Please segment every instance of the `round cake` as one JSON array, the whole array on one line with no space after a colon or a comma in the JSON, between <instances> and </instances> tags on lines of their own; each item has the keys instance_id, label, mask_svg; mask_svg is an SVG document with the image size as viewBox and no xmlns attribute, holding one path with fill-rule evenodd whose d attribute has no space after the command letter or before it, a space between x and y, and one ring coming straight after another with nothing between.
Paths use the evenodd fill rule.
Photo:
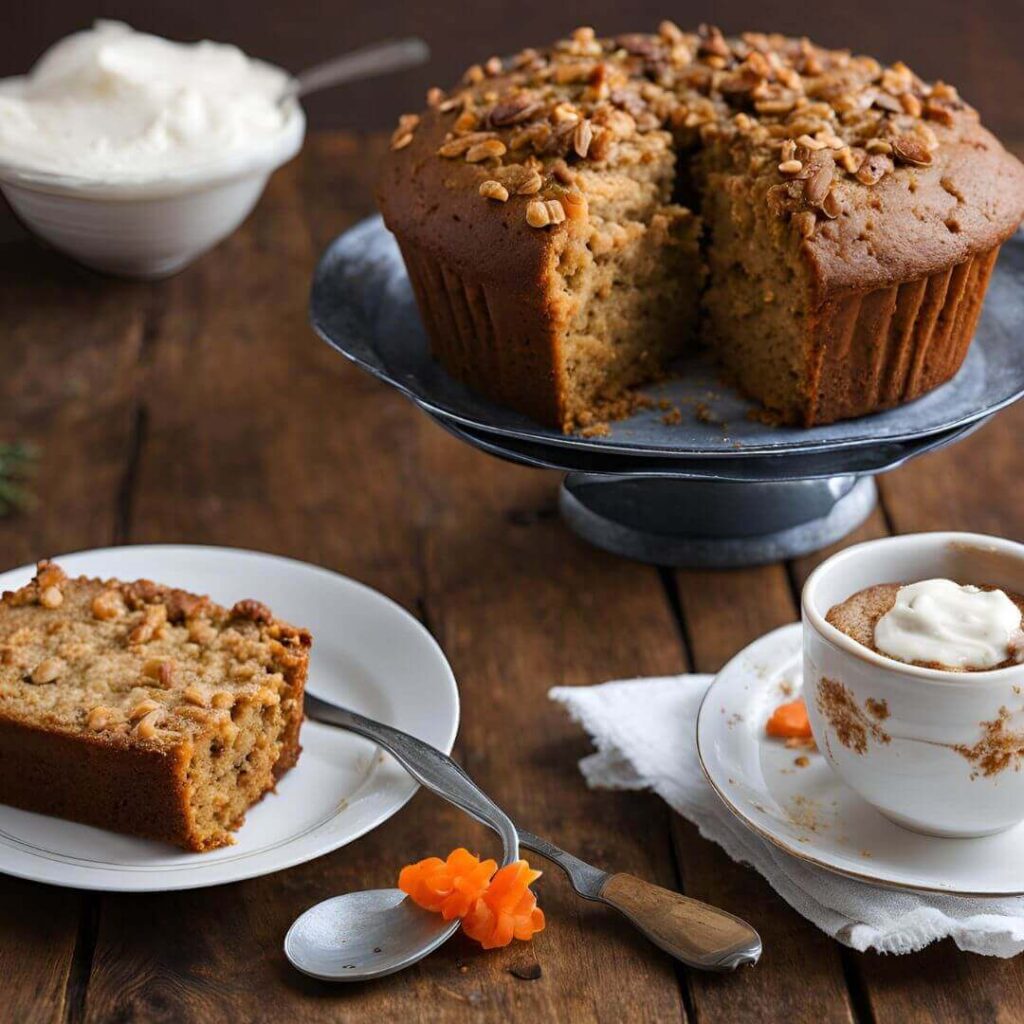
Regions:
<instances>
[{"instance_id":1,"label":"round cake","mask_svg":"<svg viewBox=\"0 0 1024 1024\"><path fill-rule=\"evenodd\" d=\"M779 421L810 426L869 413L913 400L954 376L966 355L998 249L1024 217L1024 167L1003 149L950 84L924 82L906 66L821 48L804 39L752 33L729 39L710 26L691 34L666 21L657 32L602 39L585 27L551 47L471 66L454 91L430 90L425 112L401 117L377 191L385 221L398 240L434 354L451 374L490 398L567 433L629 409L628 388L662 374L671 360L695 345L711 345L727 377Z\"/></svg>"}]
</instances>

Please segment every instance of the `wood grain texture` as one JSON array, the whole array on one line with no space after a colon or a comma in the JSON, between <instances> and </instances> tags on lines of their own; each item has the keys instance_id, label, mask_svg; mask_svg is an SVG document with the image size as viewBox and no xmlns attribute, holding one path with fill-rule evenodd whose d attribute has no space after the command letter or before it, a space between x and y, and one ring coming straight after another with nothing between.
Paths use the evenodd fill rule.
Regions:
<instances>
[{"instance_id":1,"label":"wood grain texture","mask_svg":"<svg viewBox=\"0 0 1024 1024\"><path fill-rule=\"evenodd\" d=\"M761 935L766 950L757 968L721 977L692 973L689 978L693 1002L709 1021L760 1020L848 1024L853 1018L838 946L781 900L755 872L732 861L719 847L700 839L695 827L674 815L673 832L686 893L748 919ZM695 671L716 672L739 650L766 632L795 620L798 613L784 566L773 566L724 572L679 571L675 577Z\"/></svg>"},{"instance_id":2,"label":"wood grain texture","mask_svg":"<svg viewBox=\"0 0 1024 1024\"><path fill-rule=\"evenodd\" d=\"M4 570L65 551L115 543L121 531L123 482L131 459L135 405L133 367L144 340L148 289L110 282L98 289L99 279L36 245L7 218L0 234L0 365L0 440L29 440L40 448L40 461L33 487L40 499L36 509L0 520L0 567ZM71 1020L79 1008L91 956L91 918L97 901L95 897L0 876L0 975L3 979L0 1019L29 1023Z\"/></svg>"},{"instance_id":3,"label":"wood grain texture","mask_svg":"<svg viewBox=\"0 0 1024 1024\"><path fill-rule=\"evenodd\" d=\"M726 970L752 965L761 953L760 937L748 923L715 907L623 872L617 872L607 878L600 892L601 899L625 915L641 932L662 949L699 969Z\"/></svg>"},{"instance_id":4,"label":"wood grain texture","mask_svg":"<svg viewBox=\"0 0 1024 1024\"><path fill-rule=\"evenodd\" d=\"M314 339L304 309L313 260L330 238L371 210L370 182L383 139L331 134L312 138L302 159L274 178L266 199L238 235L181 275L163 283L132 285L89 275L35 245L9 220L0 219L0 282L5 370L0 376L0 436L25 436L44 445L37 512L0 522L0 559L7 567L50 553L126 540L223 543L283 553L345 572L387 593L424 620L444 646L461 684L464 720L455 753L488 792L525 825L598 865L678 889L752 921L767 948L758 968L723 977L682 970L605 908L581 902L552 866L538 885L550 927L532 943L485 955L460 936L419 967L378 983L335 988L303 978L289 968L280 949L286 926L310 904L341 891L391 884L401 863L463 843L484 851L494 847L485 830L425 793L384 826L341 851L274 876L205 891L147 896L85 896L0 877L0 958L6 1014L19 1021L479 1021L528 1019L567 1021L971 1021L1024 1019L1024 966L961 954L948 942L911 958L853 954L827 939L781 901L754 872L734 863L651 795L588 791L575 764L591 750L584 734L545 698L550 685L718 668L747 642L797 617L796 592L824 552L781 566L722 573L659 573L588 549L561 526L555 508L556 476L502 464L455 442L395 393L374 382ZM957 527L1022 538L1024 497L1018 457L1024 406L1003 413L970 440L882 478L884 504L848 542L897 531Z\"/></svg>"}]
</instances>

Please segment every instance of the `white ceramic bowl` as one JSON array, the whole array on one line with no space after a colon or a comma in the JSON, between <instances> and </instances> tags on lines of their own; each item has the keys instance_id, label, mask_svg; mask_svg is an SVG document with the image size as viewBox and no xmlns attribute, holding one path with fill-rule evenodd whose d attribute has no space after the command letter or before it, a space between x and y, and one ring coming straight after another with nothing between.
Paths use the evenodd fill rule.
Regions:
<instances>
[{"instance_id":1,"label":"white ceramic bowl","mask_svg":"<svg viewBox=\"0 0 1024 1024\"><path fill-rule=\"evenodd\" d=\"M298 153L304 139L305 121L300 105L294 104L283 132L265 146L226 167L212 172L184 174L129 184L116 184L31 171L0 165L0 190L23 222L40 237L78 262L104 272L132 278L159 278L173 274L233 232L258 202L271 173Z\"/></svg>"},{"instance_id":2,"label":"white ceramic bowl","mask_svg":"<svg viewBox=\"0 0 1024 1024\"><path fill-rule=\"evenodd\" d=\"M970 837L996 833L1024 820L1024 672L1024 665L980 672L955 673L903 664L868 650L824 620L830 608L866 586L887 582L906 583L938 577L1024 592L1024 545L1003 539L967 533L940 532L887 538L850 547L824 561L808 578L802 596L805 696L815 741L841 779L892 821L916 831L943 836Z\"/></svg>"}]
</instances>

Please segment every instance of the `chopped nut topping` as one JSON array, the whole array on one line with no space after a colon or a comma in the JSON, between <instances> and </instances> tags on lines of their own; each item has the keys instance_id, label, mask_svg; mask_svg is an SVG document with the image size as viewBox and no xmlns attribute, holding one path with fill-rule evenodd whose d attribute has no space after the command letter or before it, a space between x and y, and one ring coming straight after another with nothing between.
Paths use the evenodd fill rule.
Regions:
<instances>
[{"instance_id":1,"label":"chopped nut topping","mask_svg":"<svg viewBox=\"0 0 1024 1024\"><path fill-rule=\"evenodd\" d=\"M472 163L481 162L488 159L501 158L507 151L506 145L497 139L488 139L472 146L465 154L465 161Z\"/></svg>"},{"instance_id":2,"label":"chopped nut topping","mask_svg":"<svg viewBox=\"0 0 1024 1024\"><path fill-rule=\"evenodd\" d=\"M822 164L815 169L805 182L804 191L804 199L812 206L820 207L828 193L832 182L833 169L831 164Z\"/></svg>"},{"instance_id":3,"label":"chopped nut topping","mask_svg":"<svg viewBox=\"0 0 1024 1024\"><path fill-rule=\"evenodd\" d=\"M926 166L966 108L954 88L938 82L929 87L901 62L885 67L871 58L820 48L807 41L755 33L729 39L715 26L703 25L693 34L666 20L654 34L628 33L606 40L584 26L546 51L527 49L504 62L494 58L468 69L462 86L450 96L435 88L428 93L431 129L449 132L437 148L441 157L491 164L485 180L469 178L484 197L503 203L512 195L538 195L545 182L580 189L588 186L572 169L586 173L578 162L647 161L663 147L692 145L719 146L753 176L781 173L784 185L768 183L767 200L777 215L789 217L809 206L815 218L839 216L840 201L832 183L833 163L846 179L843 189L872 186L888 173L907 174L906 166ZM537 228L562 222L540 199L527 206L527 223ZM392 148L406 148L422 125L403 117L392 139ZM816 155L830 155L823 165Z\"/></svg>"},{"instance_id":4,"label":"chopped nut topping","mask_svg":"<svg viewBox=\"0 0 1024 1024\"><path fill-rule=\"evenodd\" d=\"M157 701L150 699L146 699L137 704L129 713L128 717L131 722L135 722L144 717L161 708L161 706Z\"/></svg>"},{"instance_id":5,"label":"chopped nut topping","mask_svg":"<svg viewBox=\"0 0 1024 1024\"><path fill-rule=\"evenodd\" d=\"M439 155L446 158L456 158L462 156L475 145L484 141L496 138L496 134L492 132L476 132L446 141L438 150Z\"/></svg>"},{"instance_id":6,"label":"chopped nut topping","mask_svg":"<svg viewBox=\"0 0 1024 1024\"><path fill-rule=\"evenodd\" d=\"M495 180L486 180L480 184L479 192L482 197L502 202L506 202L510 196L507 188L499 182Z\"/></svg>"},{"instance_id":7,"label":"chopped nut topping","mask_svg":"<svg viewBox=\"0 0 1024 1024\"><path fill-rule=\"evenodd\" d=\"M163 714L162 709L157 708L140 719L135 726L135 734L142 739L153 739L157 734L157 722L162 718Z\"/></svg>"},{"instance_id":8,"label":"chopped nut topping","mask_svg":"<svg viewBox=\"0 0 1024 1024\"><path fill-rule=\"evenodd\" d=\"M132 629L127 638L130 645L142 644L150 641L157 635L161 628L167 621L167 606L162 604L145 606L142 622Z\"/></svg>"},{"instance_id":9,"label":"chopped nut topping","mask_svg":"<svg viewBox=\"0 0 1024 1024\"><path fill-rule=\"evenodd\" d=\"M101 706L96 706L89 711L86 717L86 724L89 729L93 731L102 731L113 721L118 717L117 711Z\"/></svg>"},{"instance_id":10,"label":"chopped nut topping","mask_svg":"<svg viewBox=\"0 0 1024 1024\"><path fill-rule=\"evenodd\" d=\"M905 163L918 166L925 166L932 163L932 155L924 143L910 136L901 136L893 141L892 152L897 159Z\"/></svg>"},{"instance_id":11,"label":"chopped nut topping","mask_svg":"<svg viewBox=\"0 0 1024 1024\"><path fill-rule=\"evenodd\" d=\"M586 158L593 138L593 129L590 120L583 120L575 127L573 138L573 146L576 153L580 158Z\"/></svg>"},{"instance_id":12,"label":"chopped nut topping","mask_svg":"<svg viewBox=\"0 0 1024 1024\"><path fill-rule=\"evenodd\" d=\"M206 707L208 703L207 698L205 693L197 687L193 686L189 686L183 691L182 696L185 701L190 704L199 707Z\"/></svg>"},{"instance_id":13,"label":"chopped nut topping","mask_svg":"<svg viewBox=\"0 0 1024 1024\"><path fill-rule=\"evenodd\" d=\"M522 92L500 102L492 108L489 117L490 123L496 127L504 127L521 123L530 119L542 109L543 103L531 93Z\"/></svg>"},{"instance_id":14,"label":"chopped nut topping","mask_svg":"<svg viewBox=\"0 0 1024 1024\"><path fill-rule=\"evenodd\" d=\"M551 224L557 224L563 222L566 218L565 210L561 202L557 200L548 200L545 204L547 208L549 219Z\"/></svg>"},{"instance_id":15,"label":"chopped nut topping","mask_svg":"<svg viewBox=\"0 0 1024 1024\"><path fill-rule=\"evenodd\" d=\"M828 192L821 204L820 209L828 219L836 219L842 211L842 206L833 188Z\"/></svg>"},{"instance_id":16,"label":"chopped nut topping","mask_svg":"<svg viewBox=\"0 0 1024 1024\"><path fill-rule=\"evenodd\" d=\"M31 673L31 683L38 685L43 685L55 682L65 670L65 665L60 658L50 657L40 662Z\"/></svg>"},{"instance_id":17,"label":"chopped nut topping","mask_svg":"<svg viewBox=\"0 0 1024 1024\"><path fill-rule=\"evenodd\" d=\"M42 590L39 599L39 603L44 607L50 609L57 609L63 602L63 595L59 587L52 585Z\"/></svg>"},{"instance_id":18,"label":"chopped nut topping","mask_svg":"<svg viewBox=\"0 0 1024 1024\"><path fill-rule=\"evenodd\" d=\"M527 205L526 216L527 222L531 227L538 228L547 227L550 223L550 214L547 206L545 202L541 200L534 200Z\"/></svg>"},{"instance_id":19,"label":"chopped nut topping","mask_svg":"<svg viewBox=\"0 0 1024 1024\"><path fill-rule=\"evenodd\" d=\"M419 115L413 114L403 114L399 119L398 125L391 137L391 149L399 150L404 148L412 142L414 132L420 121Z\"/></svg>"}]
</instances>

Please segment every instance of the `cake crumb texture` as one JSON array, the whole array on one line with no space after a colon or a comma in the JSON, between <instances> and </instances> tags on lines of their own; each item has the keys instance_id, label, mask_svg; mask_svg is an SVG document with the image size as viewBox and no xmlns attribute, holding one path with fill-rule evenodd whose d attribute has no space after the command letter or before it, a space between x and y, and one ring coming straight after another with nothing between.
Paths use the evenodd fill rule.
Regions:
<instances>
[{"instance_id":1,"label":"cake crumb texture","mask_svg":"<svg viewBox=\"0 0 1024 1024\"><path fill-rule=\"evenodd\" d=\"M567 433L596 421L595 408L664 373L672 360L699 345L710 345L730 377L778 422L809 426L854 417L911 401L954 376L966 355L998 249L1024 216L1024 169L980 123L977 114L948 82L925 82L909 68L775 34L746 33L730 38L707 24L690 33L667 21L655 32L602 38L586 26L550 46L470 66L456 88L429 90L426 110L401 116L377 191L382 212L400 245L434 354L454 376L490 398Z\"/></svg>"},{"instance_id":2,"label":"cake crumb texture","mask_svg":"<svg viewBox=\"0 0 1024 1024\"><path fill-rule=\"evenodd\" d=\"M246 599L226 610L204 597L144 580L132 582L68 577L58 565L43 561L31 583L0 598L0 802L132 834L161 839L197 852L228 844L247 811L297 759L311 635L278 620L264 604Z\"/></svg>"}]
</instances>

